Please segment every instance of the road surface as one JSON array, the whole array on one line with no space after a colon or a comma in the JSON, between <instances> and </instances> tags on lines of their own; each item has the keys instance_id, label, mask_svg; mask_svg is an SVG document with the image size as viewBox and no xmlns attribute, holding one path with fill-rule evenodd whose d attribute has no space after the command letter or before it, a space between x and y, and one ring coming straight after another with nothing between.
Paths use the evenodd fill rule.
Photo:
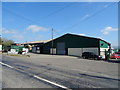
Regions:
<instances>
[{"instance_id":1,"label":"road surface","mask_svg":"<svg viewBox=\"0 0 120 90\"><path fill-rule=\"evenodd\" d=\"M2 63L2 88L63 88L67 89L74 88L118 88L118 81L119 83L118 74L118 63L113 63L101 61L87 60L86 59L84 60L79 58L68 56L47 55L45 55L31 54L30 57L25 57L13 56L3 55L1 65Z\"/></svg>"}]
</instances>

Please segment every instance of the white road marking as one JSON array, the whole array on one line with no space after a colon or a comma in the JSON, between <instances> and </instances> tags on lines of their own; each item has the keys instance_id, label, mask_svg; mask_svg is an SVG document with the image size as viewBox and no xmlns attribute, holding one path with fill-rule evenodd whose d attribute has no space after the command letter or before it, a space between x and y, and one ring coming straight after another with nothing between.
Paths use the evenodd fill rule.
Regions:
<instances>
[{"instance_id":1,"label":"white road marking","mask_svg":"<svg viewBox=\"0 0 120 90\"><path fill-rule=\"evenodd\" d=\"M59 87L65 89L70 90L72 89L69 89L69 88L62 85L56 83L48 80L40 77L36 75L33 75L34 78L38 79L51 84ZM15 68L7 64L0 62L0 64L1 64L10 68ZM17 68L17 70L18 70L18 69Z\"/></svg>"},{"instance_id":2,"label":"white road marking","mask_svg":"<svg viewBox=\"0 0 120 90\"><path fill-rule=\"evenodd\" d=\"M7 64L0 62L0 64L1 64L10 68L15 68Z\"/></svg>"},{"instance_id":3,"label":"white road marking","mask_svg":"<svg viewBox=\"0 0 120 90\"><path fill-rule=\"evenodd\" d=\"M68 88L62 85L52 82L48 80L35 75L33 76L38 79L49 83L62 88L64 89L68 89ZM69 90L70 90L70 89L69 88Z\"/></svg>"}]
</instances>

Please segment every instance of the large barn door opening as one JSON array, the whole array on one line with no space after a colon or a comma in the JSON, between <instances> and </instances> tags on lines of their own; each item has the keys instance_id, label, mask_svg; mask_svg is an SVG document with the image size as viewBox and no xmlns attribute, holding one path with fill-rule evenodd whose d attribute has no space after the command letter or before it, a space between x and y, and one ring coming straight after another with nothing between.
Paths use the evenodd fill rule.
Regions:
<instances>
[{"instance_id":1,"label":"large barn door opening","mask_svg":"<svg viewBox=\"0 0 120 90\"><path fill-rule=\"evenodd\" d=\"M65 55L66 54L65 50L66 52L65 47L65 43L64 42L60 42L58 43L57 44L57 54L61 55Z\"/></svg>"}]
</instances>

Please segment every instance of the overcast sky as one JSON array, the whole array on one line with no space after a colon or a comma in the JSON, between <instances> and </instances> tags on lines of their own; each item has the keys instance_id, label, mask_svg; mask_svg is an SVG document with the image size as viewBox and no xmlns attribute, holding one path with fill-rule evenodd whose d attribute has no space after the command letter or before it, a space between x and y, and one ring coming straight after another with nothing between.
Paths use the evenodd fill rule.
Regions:
<instances>
[{"instance_id":1,"label":"overcast sky","mask_svg":"<svg viewBox=\"0 0 120 90\"><path fill-rule=\"evenodd\" d=\"M54 38L58 37L66 33L71 33L76 34L93 37L101 38L111 43L113 47L118 45L118 3L112 2L15 2L3 2L2 5L2 32L2 36L8 39L11 39L18 43L20 43L39 40L46 40L51 39L51 30L53 27L54 31Z\"/></svg>"}]
</instances>

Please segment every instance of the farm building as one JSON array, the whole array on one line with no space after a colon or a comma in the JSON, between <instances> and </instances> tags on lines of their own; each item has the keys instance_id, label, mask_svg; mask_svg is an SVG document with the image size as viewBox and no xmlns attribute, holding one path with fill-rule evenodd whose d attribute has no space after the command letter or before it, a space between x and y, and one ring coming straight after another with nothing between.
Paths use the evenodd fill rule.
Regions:
<instances>
[{"instance_id":1,"label":"farm building","mask_svg":"<svg viewBox=\"0 0 120 90\"><path fill-rule=\"evenodd\" d=\"M0 45L0 53L2 50L2 45Z\"/></svg>"},{"instance_id":2,"label":"farm building","mask_svg":"<svg viewBox=\"0 0 120 90\"><path fill-rule=\"evenodd\" d=\"M7 50L8 54L20 54L21 51L21 54L27 54L28 53L28 49L23 46L24 45L13 43L15 44L11 44L13 45L7 47Z\"/></svg>"},{"instance_id":3,"label":"farm building","mask_svg":"<svg viewBox=\"0 0 120 90\"><path fill-rule=\"evenodd\" d=\"M36 53L47 54L51 54L66 55L78 56L82 56L82 53L85 52L92 52L98 55L101 55L104 59L105 57L105 51L107 51L111 48L111 44L99 38L96 38L84 36L72 34L66 34L62 36L52 40L47 40L37 41L24 43L24 47L26 45L30 46L31 50L31 52Z\"/></svg>"},{"instance_id":4,"label":"farm building","mask_svg":"<svg viewBox=\"0 0 120 90\"><path fill-rule=\"evenodd\" d=\"M110 43L107 42L101 39L97 38L90 37L78 35L72 34L66 34L53 40L49 41L45 43L44 44L43 49L43 53L46 54L53 54L66 55L81 56L83 52L92 52L98 55L101 55L104 59L105 57L105 51L107 51L111 47Z\"/></svg>"},{"instance_id":5,"label":"farm building","mask_svg":"<svg viewBox=\"0 0 120 90\"><path fill-rule=\"evenodd\" d=\"M22 44L26 47L27 46L30 52L35 53L41 53L42 55L43 51L43 47L44 43L48 42L49 41L51 40L42 40L40 41L35 41L24 43Z\"/></svg>"}]
</instances>

